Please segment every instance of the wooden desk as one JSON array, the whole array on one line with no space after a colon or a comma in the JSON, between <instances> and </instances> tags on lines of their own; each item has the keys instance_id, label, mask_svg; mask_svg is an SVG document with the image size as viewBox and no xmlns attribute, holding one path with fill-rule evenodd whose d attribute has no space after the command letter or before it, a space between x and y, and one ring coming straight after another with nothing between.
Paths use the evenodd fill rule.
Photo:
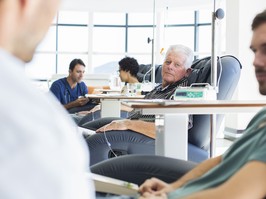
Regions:
<instances>
[{"instance_id":1,"label":"wooden desk","mask_svg":"<svg viewBox=\"0 0 266 199\"><path fill-rule=\"evenodd\" d=\"M121 103L122 100L128 100L139 99L143 99L144 95L128 96L120 94L89 94L85 96L87 97L97 99L99 99L101 102L101 117L120 117Z\"/></svg>"},{"instance_id":2,"label":"wooden desk","mask_svg":"<svg viewBox=\"0 0 266 199\"><path fill-rule=\"evenodd\" d=\"M266 106L266 101L224 101L220 100L206 101L184 101L162 100L135 100L133 101L127 101L127 105L133 108L137 109L141 109L142 113L145 114L156 115L156 154L159 155L187 160L188 128L188 114L218 114L235 113L254 112L258 112L262 107ZM216 133L214 129L217 127L211 129L211 150L213 151L215 148Z\"/></svg>"}]
</instances>

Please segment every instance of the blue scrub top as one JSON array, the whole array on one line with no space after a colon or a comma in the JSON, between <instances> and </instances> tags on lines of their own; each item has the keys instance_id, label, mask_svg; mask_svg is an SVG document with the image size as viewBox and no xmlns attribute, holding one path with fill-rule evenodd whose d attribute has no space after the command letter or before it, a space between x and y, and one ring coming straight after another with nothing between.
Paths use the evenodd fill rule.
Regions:
<instances>
[{"instance_id":1,"label":"blue scrub top","mask_svg":"<svg viewBox=\"0 0 266 199\"><path fill-rule=\"evenodd\" d=\"M51 84L50 90L56 97L60 102L63 106L64 105L76 100L79 96L85 96L85 94L88 94L88 89L85 83L83 82L77 83L76 88L75 86L72 90L71 88L67 81L67 77L56 80L52 85Z\"/></svg>"}]
</instances>

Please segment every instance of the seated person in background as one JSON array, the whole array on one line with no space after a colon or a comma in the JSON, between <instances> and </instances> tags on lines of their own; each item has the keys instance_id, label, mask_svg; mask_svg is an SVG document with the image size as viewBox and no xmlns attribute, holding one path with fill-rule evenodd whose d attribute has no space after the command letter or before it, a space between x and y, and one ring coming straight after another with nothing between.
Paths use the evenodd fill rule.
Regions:
<instances>
[{"instance_id":1,"label":"seated person in background","mask_svg":"<svg viewBox=\"0 0 266 199\"><path fill-rule=\"evenodd\" d=\"M84 62L80 59L76 59L72 60L69 66L69 73L68 77L62 78L57 80L51 85L50 90L56 97L65 108L70 112L75 112L73 108L77 108L77 110L82 107L89 109L93 108L96 104L91 103L89 98L86 98L85 95L88 94L88 89L86 85L82 80L85 70L85 66Z\"/></svg>"},{"instance_id":2,"label":"seated person in background","mask_svg":"<svg viewBox=\"0 0 266 199\"><path fill-rule=\"evenodd\" d=\"M127 91L127 86L128 84L132 84L139 83L138 79L137 78L137 74L139 70L139 65L136 59L130 57L126 57L124 58L118 62L119 66L119 76L122 82L125 82L125 86L123 87L121 93L126 95ZM97 119L101 118L100 109L100 105L97 105L92 109L88 111L82 111L72 116L75 121L79 126L87 122ZM126 118L128 116L128 112L132 110L125 106L121 106L121 116L122 118Z\"/></svg>"},{"instance_id":3,"label":"seated person in background","mask_svg":"<svg viewBox=\"0 0 266 199\"><path fill-rule=\"evenodd\" d=\"M144 99L170 99L174 92L178 86L187 86L187 77L191 71L191 66L193 59L193 51L189 48L185 46L181 45L172 45L168 50L164 62L162 66L162 83L155 87L152 91L145 95ZM119 136L123 137L124 133L126 135L133 134L133 137L142 136L149 142L154 142L155 134L155 117L151 115L142 115L138 110L133 110L127 119L115 118L104 118L96 120L83 124L82 127L87 128L92 130L96 130L97 134L90 136L86 137L87 143L90 148L90 143L96 143L96 139L101 139L106 135L100 132L108 131L107 136L111 135ZM192 126L192 117L189 118L189 128L193 127ZM92 158L90 163L94 164L93 157ZM93 151L95 149L90 149L92 155L93 156ZM106 147L106 143L99 143ZM138 143L139 146L142 143Z\"/></svg>"},{"instance_id":4,"label":"seated person in background","mask_svg":"<svg viewBox=\"0 0 266 199\"><path fill-rule=\"evenodd\" d=\"M139 83L138 79L137 78L137 74L139 70L139 65L136 59L128 57L126 57L119 61L119 76L122 82L125 82L125 86L122 89L121 93L126 94L127 92L127 86L128 84L132 84Z\"/></svg>"},{"instance_id":5,"label":"seated person in background","mask_svg":"<svg viewBox=\"0 0 266 199\"><path fill-rule=\"evenodd\" d=\"M234 199L257 199L266 198L266 112L266 107L252 119L245 131L244 135L240 138L226 151L224 155L209 159L200 164L175 182L170 184L165 183L158 179L152 178L148 180L140 187L141 199L148 199L165 198L176 199L181 198L192 199L196 198L203 199L223 199L227 198ZM253 35L250 47L255 55L253 63L257 80L259 84L259 90L261 94L266 95L266 77L265 79L266 63L266 9L255 17L252 24Z\"/></svg>"}]
</instances>

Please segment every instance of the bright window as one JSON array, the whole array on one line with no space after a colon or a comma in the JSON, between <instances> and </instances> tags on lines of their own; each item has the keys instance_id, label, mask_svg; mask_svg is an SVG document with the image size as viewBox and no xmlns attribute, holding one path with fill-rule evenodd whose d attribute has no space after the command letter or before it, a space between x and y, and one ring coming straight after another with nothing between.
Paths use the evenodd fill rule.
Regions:
<instances>
[{"instance_id":1,"label":"bright window","mask_svg":"<svg viewBox=\"0 0 266 199\"><path fill-rule=\"evenodd\" d=\"M123 53L125 50L125 28L107 27L94 27L93 34L93 51L98 53L100 52L107 53L105 52L113 53L118 52Z\"/></svg>"},{"instance_id":2,"label":"bright window","mask_svg":"<svg viewBox=\"0 0 266 199\"><path fill-rule=\"evenodd\" d=\"M61 52L87 52L88 50L88 28L86 27L80 27L72 26L74 27L65 26L62 26L58 27L58 51Z\"/></svg>"},{"instance_id":3,"label":"bright window","mask_svg":"<svg viewBox=\"0 0 266 199\"><path fill-rule=\"evenodd\" d=\"M194 41L194 27L189 27L183 26L185 27L167 27L165 30L165 40L167 47L170 45L178 44L182 44L187 46L193 49Z\"/></svg>"},{"instance_id":4,"label":"bright window","mask_svg":"<svg viewBox=\"0 0 266 199\"><path fill-rule=\"evenodd\" d=\"M39 45L37 49L35 50L40 51L50 51L55 52L56 50L56 26L51 26L49 29L49 30L45 37Z\"/></svg>"},{"instance_id":5,"label":"bright window","mask_svg":"<svg viewBox=\"0 0 266 199\"><path fill-rule=\"evenodd\" d=\"M199 52L208 53L210 56L211 52L211 41L212 39L211 30L210 26L203 26L199 27Z\"/></svg>"},{"instance_id":6,"label":"bright window","mask_svg":"<svg viewBox=\"0 0 266 199\"><path fill-rule=\"evenodd\" d=\"M135 26L144 25L152 25L153 23L153 14L151 13L129 13L128 16L128 24L131 25L137 25Z\"/></svg>"},{"instance_id":7,"label":"bright window","mask_svg":"<svg viewBox=\"0 0 266 199\"><path fill-rule=\"evenodd\" d=\"M88 23L89 18L88 16L88 12L74 11L60 11L58 17L58 23L61 24L74 24L81 25L79 24L87 25Z\"/></svg>"},{"instance_id":8,"label":"bright window","mask_svg":"<svg viewBox=\"0 0 266 199\"><path fill-rule=\"evenodd\" d=\"M26 73L30 78L35 79L49 79L52 75L52 74L56 73L55 68L56 70L55 61L56 59L55 54L51 54L37 53L31 62L27 64L26 71Z\"/></svg>"},{"instance_id":9,"label":"bright window","mask_svg":"<svg viewBox=\"0 0 266 199\"><path fill-rule=\"evenodd\" d=\"M150 53L152 47L151 43L152 42L148 43L148 37L151 38L153 37L153 29L150 27L146 27L148 28L129 28L128 31L128 52L133 53Z\"/></svg>"},{"instance_id":10,"label":"bright window","mask_svg":"<svg viewBox=\"0 0 266 199\"><path fill-rule=\"evenodd\" d=\"M101 25L125 25L125 13L106 13L100 12L98 13L94 13L94 19L93 17L94 23L94 24Z\"/></svg>"},{"instance_id":11,"label":"bright window","mask_svg":"<svg viewBox=\"0 0 266 199\"><path fill-rule=\"evenodd\" d=\"M86 12L60 11L58 17L55 18L45 38L38 47L34 58L30 63L26 65L26 71L29 76L35 79L43 79L48 78L55 73L67 73L70 61L75 58L81 58L90 69L86 68L87 71L93 71L98 72L104 70L108 71L117 70L117 62L125 56L135 57L140 64L151 64L152 43L148 43L148 37L153 39L153 14L150 12L121 13L101 12L90 13ZM197 51L206 54L211 52L211 11L205 9L197 11L198 15L194 15L196 11L176 10L169 8L162 15L164 28L160 29L160 35L163 39L163 48L167 49L168 45L177 44L184 44ZM225 48L224 43L224 39L221 39L222 43L222 50ZM225 33L224 28L220 36L224 37ZM161 57L156 60L164 60ZM92 16L91 20L88 16ZM198 16L198 20L194 18ZM196 20L197 24L194 24Z\"/></svg>"},{"instance_id":12,"label":"bright window","mask_svg":"<svg viewBox=\"0 0 266 199\"><path fill-rule=\"evenodd\" d=\"M194 11L189 11L173 10L172 12L170 8L168 12L166 11L165 23L166 25L177 24L193 24L194 22Z\"/></svg>"}]
</instances>

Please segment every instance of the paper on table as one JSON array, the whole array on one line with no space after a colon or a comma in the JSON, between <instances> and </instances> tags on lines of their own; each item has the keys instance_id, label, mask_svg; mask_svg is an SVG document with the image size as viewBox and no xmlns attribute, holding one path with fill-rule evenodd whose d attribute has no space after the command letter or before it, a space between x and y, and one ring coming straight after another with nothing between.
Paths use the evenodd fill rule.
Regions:
<instances>
[{"instance_id":1,"label":"paper on table","mask_svg":"<svg viewBox=\"0 0 266 199\"><path fill-rule=\"evenodd\" d=\"M95 131L81 127L78 126L78 130L80 134L81 133L83 135L90 135L95 134Z\"/></svg>"},{"instance_id":2,"label":"paper on table","mask_svg":"<svg viewBox=\"0 0 266 199\"><path fill-rule=\"evenodd\" d=\"M94 181L96 191L101 192L114 194L121 195L136 196L138 192L138 185L136 184L120 180L104 176L98 174L90 173L91 179Z\"/></svg>"},{"instance_id":3,"label":"paper on table","mask_svg":"<svg viewBox=\"0 0 266 199\"><path fill-rule=\"evenodd\" d=\"M136 104L142 103L153 104L163 105L167 106L168 105L172 105L184 103L184 101L169 100L163 99L137 99L135 100L128 100L124 101L125 103Z\"/></svg>"}]
</instances>

